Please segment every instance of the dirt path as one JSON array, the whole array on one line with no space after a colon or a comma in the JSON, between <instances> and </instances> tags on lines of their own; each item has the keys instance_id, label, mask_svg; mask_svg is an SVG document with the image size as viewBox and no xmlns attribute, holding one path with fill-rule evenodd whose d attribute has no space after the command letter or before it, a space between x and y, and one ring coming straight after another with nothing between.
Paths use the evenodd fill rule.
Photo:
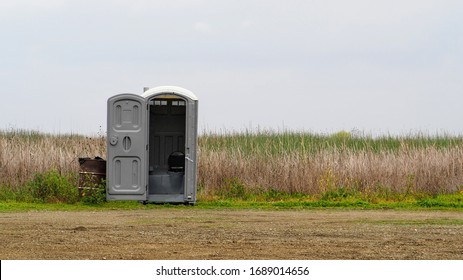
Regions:
<instances>
[{"instance_id":1,"label":"dirt path","mask_svg":"<svg viewBox=\"0 0 463 280\"><path fill-rule=\"evenodd\" d=\"M142 210L84 212L48 212L0 213L0 259L463 259L463 212L440 211L346 210L303 210L279 211L257 210L206 210L191 207L179 209L169 208Z\"/></svg>"}]
</instances>

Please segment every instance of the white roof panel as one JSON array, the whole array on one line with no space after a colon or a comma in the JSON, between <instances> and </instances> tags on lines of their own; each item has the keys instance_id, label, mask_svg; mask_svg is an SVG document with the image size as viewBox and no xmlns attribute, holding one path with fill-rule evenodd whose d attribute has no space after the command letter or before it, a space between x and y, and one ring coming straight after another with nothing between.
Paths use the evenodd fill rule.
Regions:
<instances>
[{"instance_id":1,"label":"white roof panel","mask_svg":"<svg viewBox=\"0 0 463 280\"><path fill-rule=\"evenodd\" d=\"M149 98L149 97L161 94L167 94L171 93L186 97L192 100L198 100L198 99L194 93L184 88L176 86L159 86L157 87L151 88L143 93L141 96L145 98Z\"/></svg>"}]
</instances>

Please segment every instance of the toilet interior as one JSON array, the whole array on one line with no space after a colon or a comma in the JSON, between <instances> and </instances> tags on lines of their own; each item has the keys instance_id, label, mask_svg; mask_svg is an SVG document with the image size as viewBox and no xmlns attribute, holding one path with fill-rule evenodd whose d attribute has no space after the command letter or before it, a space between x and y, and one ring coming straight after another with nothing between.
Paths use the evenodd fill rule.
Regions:
<instances>
[{"instance_id":1,"label":"toilet interior","mask_svg":"<svg viewBox=\"0 0 463 280\"><path fill-rule=\"evenodd\" d=\"M154 98L150 101L149 120L149 194L179 194L184 192L184 186L185 146L186 122L186 101L174 95L165 95Z\"/></svg>"}]
</instances>

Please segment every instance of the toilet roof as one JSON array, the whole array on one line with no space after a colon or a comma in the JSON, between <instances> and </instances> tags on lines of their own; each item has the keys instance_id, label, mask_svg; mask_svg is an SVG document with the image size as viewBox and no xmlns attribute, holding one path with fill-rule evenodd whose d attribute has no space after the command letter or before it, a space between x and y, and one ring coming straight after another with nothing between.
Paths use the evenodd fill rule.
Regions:
<instances>
[{"instance_id":1,"label":"toilet roof","mask_svg":"<svg viewBox=\"0 0 463 280\"><path fill-rule=\"evenodd\" d=\"M175 94L186 97L187 98L193 100L198 100L198 99L194 93L184 88L176 86L159 86L157 87L151 88L143 93L142 96L146 98L157 95L162 94Z\"/></svg>"}]
</instances>

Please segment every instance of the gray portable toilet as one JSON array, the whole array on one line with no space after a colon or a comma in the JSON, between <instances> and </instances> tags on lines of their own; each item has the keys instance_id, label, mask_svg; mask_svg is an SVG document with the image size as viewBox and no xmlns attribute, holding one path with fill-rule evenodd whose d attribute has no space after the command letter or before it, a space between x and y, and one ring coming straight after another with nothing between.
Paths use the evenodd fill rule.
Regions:
<instances>
[{"instance_id":1,"label":"gray portable toilet","mask_svg":"<svg viewBox=\"0 0 463 280\"><path fill-rule=\"evenodd\" d=\"M162 86L150 89L146 88L142 95L130 94L119 94L108 99L107 118L107 187L106 194L107 200L136 200L144 202L161 202L195 204L196 200L196 188L197 166L196 160L198 107L198 98L190 91L180 87L172 86Z\"/></svg>"}]
</instances>

